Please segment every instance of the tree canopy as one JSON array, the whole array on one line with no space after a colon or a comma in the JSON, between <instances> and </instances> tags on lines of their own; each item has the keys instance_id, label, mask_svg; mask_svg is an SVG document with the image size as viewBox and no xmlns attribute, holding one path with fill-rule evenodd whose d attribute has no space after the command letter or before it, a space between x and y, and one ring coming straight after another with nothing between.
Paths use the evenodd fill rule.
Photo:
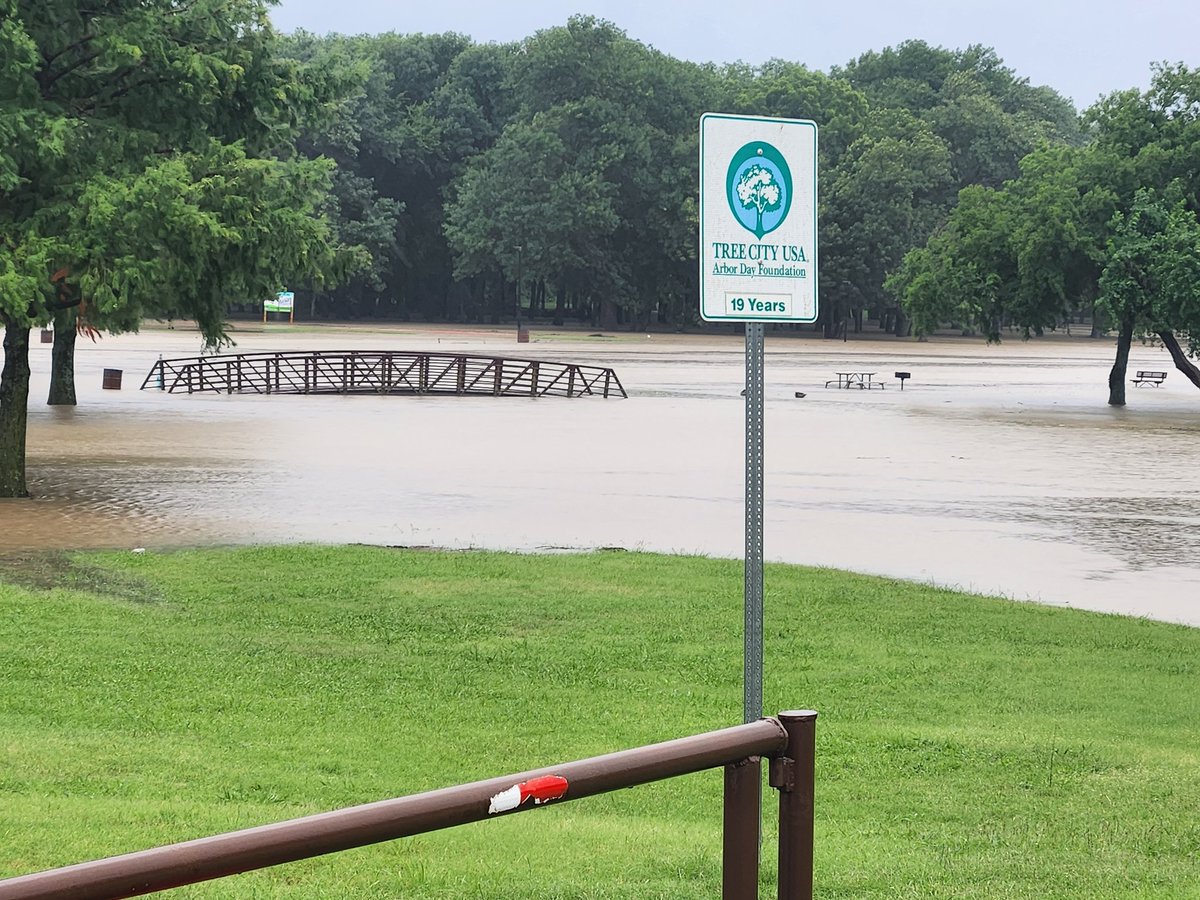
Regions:
<instances>
[{"instance_id":1,"label":"tree canopy","mask_svg":"<svg viewBox=\"0 0 1200 900\"><path fill-rule=\"evenodd\" d=\"M883 289L884 276L946 220L958 190L972 182L998 186L1016 173L1019 159L1042 141L1068 144L1079 141L1079 124L1068 100L1018 77L987 47L955 52L917 42L863 57L828 75L782 59L757 65L700 66L670 58L628 37L613 22L580 16L508 45L474 45L457 35L292 36L288 51L307 61L323 54L347 54L368 64L372 76L332 126L306 130L303 147L338 160L335 215L350 230L356 218L370 229L377 255L371 276L322 296L318 314L495 320L521 307L546 314L549 295L559 322L568 314L600 325L697 324L695 244L698 118L708 111L814 119L821 127L822 294L859 312L897 305Z\"/></svg>"},{"instance_id":2,"label":"tree canopy","mask_svg":"<svg viewBox=\"0 0 1200 900\"><path fill-rule=\"evenodd\" d=\"M335 247L321 209L329 190L331 166L326 160L295 157L291 144L301 119L312 121L350 75L329 69L309 68L278 54L262 0L146 0L92 4L60 0L0 0L0 322L5 327L5 362L0 387L0 497L24 493L24 428L28 378L28 328L47 321L64 303L84 306L93 325L112 330L134 329L144 316L187 316L197 321L208 343L221 343L229 302L266 296L292 279L316 279L335 270Z\"/></svg>"},{"instance_id":3,"label":"tree canopy","mask_svg":"<svg viewBox=\"0 0 1200 900\"><path fill-rule=\"evenodd\" d=\"M920 333L948 320L969 324L998 341L1006 324L1036 335L1059 324L1073 309L1089 309L1119 332L1117 358L1110 376L1110 404L1123 406L1125 363L1132 338L1150 336L1162 341L1181 370L1200 387L1200 374L1187 359L1179 340L1194 354L1200 347L1200 282L1195 278L1200 250L1200 72L1178 66L1157 68L1150 90L1118 92L1106 98L1084 114L1090 140L1082 146L1046 146L1022 158L1019 176L997 188L977 186L964 189L946 224L921 248L911 251L887 286L904 300Z\"/></svg>"}]
</instances>

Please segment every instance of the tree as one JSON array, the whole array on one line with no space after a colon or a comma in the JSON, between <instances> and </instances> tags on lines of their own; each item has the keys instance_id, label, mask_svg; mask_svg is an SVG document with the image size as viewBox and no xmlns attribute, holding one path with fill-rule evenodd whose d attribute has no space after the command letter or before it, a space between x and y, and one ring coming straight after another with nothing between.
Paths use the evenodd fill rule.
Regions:
<instances>
[{"instance_id":1,"label":"tree","mask_svg":"<svg viewBox=\"0 0 1200 900\"><path fill-rule=\"evenodd\" d=\"M295 143L299 151L311 159L329 159L337 163L324 211L339 244L360 248L363 263L329 291L333 302L313 285L296 285L309 293L309 315L318 316L318 293L323 301L320 314L330 314L332 306L343 316L386 290L398 251L398 230L405 203L394 197L383 195L376 178L379 173L378 156L381 151L390 155L398 140L393 104L390 94L391 75L384 69L373 38L332 35L321 39L302 31L281 39L279 52L288 58L325 71L352 73L352 90L340 97L327 116L306 121Z\"/></svg>"},{"instance_id":2,"label":"tree","mask_svg":"<svg viewBox=\"0 0 1200 900\"><path fill-rule=\"evenodd\" d=\"M332 120L307 127L298 145L307 156L333 158L339 166L329 210L337 233L370 249L371 265L330 293L322 313L341 317L390 316L442 319L468 314L463 305L452 303L453 262L443 229L448 184L465 168L469 159L493 146L510 113L506 85L514 47L502 45L475 46L458 34L418 35L329 36L320 38L301 32L287 38L286 53L308 63L329 60L362 71L362 86L340 103Z\"/></svg>"},{"instance_id":3,"label":"tree","mask_svg":"<svg viewBox=\"0 0 1200 900\"><path fill-rule=\"evenodd\" d=\"M1084 115L1094 140L1082 148L1045 148L1023 159L1020 176L997 191L964 190L949 222L923 248L908 255L888 287L903 300L923 332L956 315L973 322L996 341L1004 321L1021 327L1028 336L1055 327L1072 308L1092 308L1117 326L1116 358L1109 376L1109 404L1124 406L1126 368L1130 344L1137 335L1158 337L1171 354L1177 368L1200 388L1200 373L1187 357L1200 350L1200 220L1200 72L1180 66L1156 68L1149 91L1119 91L1094 106Z\"/></svg>"},{"instance_id":4,"label":"tree","mask_svg":"<svg viewBox=\"0 0 1200 900\"><path fill-rule=\"evenodd\" d=\"M903 254L923 244L946 221L958 192L975 184L996 189L1020 173L1020 161L1037 147L1079 143L1079 123L1071 103L1047 87L1034 87L1005 66L993 49L977 46L952 51L914 40L864 55L832 72L865 98L870 107L857 136L824 179L822 219L823 236L822 289L824 296L850 298L857 304L884 310L898 335L905 332L904 307L897 307L884 288L885 277L897 270Z\"/></svg>"},{"instance_id":5,"label":"tree","mask_svg":"<svg viewBox=\"0 0 1200 900\"><path fill-rule=\"evenodd\" d=\"M606 283L603 271L608 253L606 247L618 223L613 205L614 189L594 167L582 165L579 156L571 152L559 131L562 122L549 115L540 117L531 125L511 125L494 148L475 160L458 182L455 196L447 211L446 233L458 259L455 272L459 278L495 275L511 283L520 260L527 278L553 280L575 290L585 290L594 274Z\"/></svg>"},{"instance_id":6,"label":"tree","mask_svg":"<svg viewBox=\"0 0 1200 900\"><path fill-rule=\"evenodd\" d=\"M1200 388L1200 370L1186 358L1175 335L1185 334L1192 356L1200 349L1200 221L1187 207L1176 184L1172 199L1144 189L1138 191L1129 214L1115 213L1107 249L1107 263L1099 279L1100 302L1120 326L1116 360L1110 375L1110 405L1124 405L1126 364L1132 339L1136 331L1154 332L1168 348L1178 369Z\"/></svg>"},{"instance_id":7,"label":"tree","mask_svg":"<svg viewBox=\"0 0 1200 900\"><path fill-rule=\"evenodd\" d=\"M830 172L822 191L822 289L827 297L836 297L846 309L838 311L829 303L823 316L827 336L832 336L831 325L859 307L881 308L893 305L883 288L884 280L911 248L922 245L944 219L951 205L954 185L949 147L926 124L904 112L885 110L869 115L864 133L850 145L837 167ZM897 316L896 331L903 334L904 326Z\"/></svg>"},{"instance_id":8,"label":"tree","mask_svg":"<svg viewBox=\"0 0 1200 900\"><path fill-rule=\"evenodd\" d=\"M987 188L969 187L960 192L959 203L946 224L929 239L926 245L906 254L897 270L887 280L885 288L902 299L917 335L929 334L944 323L981 330L990 341L1000 340L1005 310L1015 302L1018 269L1010 240L1013 219L1010 196Z\"/></svg>"},{"instance_id":9,"label":"tree","mask_svg":"<svg viewBox=\"0 0 1200 900\"><path fill-rule=\"evenodd\" d=\"M873 109L904 109L924 121L952 148L958 185L979 184L995 187L1017 174L1017 164L1024 155L1042 143L1082 143L1079 120L1071 103L1048 87L1034 86L1007 67L992 48L976 45L953 51L912 39L877 52L871 51L842 67L834 67L833 76L845 79L866 97Z\"/></svg>"},{"instance_id":10,"label":"tree","mask_svg":"<svg viewBox=\"0 0 1200 900\"><path fill-rule=\"evenodd\" d=\"M48 321L63 304L87 302L89 320L108 330L134 329L144 315L195 317L208 345L225 341L224 314L231 300L257 300L293 277L317 278L335 268L334 248L319 208L328 189L331 166L325 161L293 161L290 144L300 117L313 114L341 87L337 73L304 68L277 55L263 0L156 0L99 4L62 0L0 0L0 265L0 322L4 327L4 365L0 380L0 496L25 496L25 432L29 377L29 328Z\"/></svg>"},{"instance_id":11,"label":"tree","mask_svg":"<svg viewBox=\"0 0 1200 900\"><path fill-rule=\"evenodd\" d=\"M767 168L755 163L750 166L740 177L735 190L743 208L756 210L755 234L760 240L763 236L763 216L765 212L779 210L782 204L782 188L775 180L773 173Z\"/></svg>"},{"instance_id":12,"label":"tree","mask_svg":"<svg viewBox=\"0 0 1200 900\"><path fill-rule=\"evenodd\" d=\"M573 17L565 27L543 30L525 42L512 61L509 86L513 115L493 147L469 161L450 187L445 230L456 257L456 277L503 285L511 284L519 260L528 281L558 293L560 317L567 297L574 298L580 315L589 314L604 328L644 323L668 306L663 295L685 296L694 280L696 201L690 188L697 180L697 122L717 84L702 68L670 59L631 40L610 23L588 17ZM495 314L509 304L493 302Z\"/></svg>"},{"instance_id":13,"label":"tree","mask_svg":"<svg viewBox=\"0 0 1200 900\"><path fill-rule=\"evenodd\" d=\"M817 121L820 125L820 153L821 179L838 163L846 150L862 133L869 106L867 97L845 80L810 70L799 64L773 59L758 68L737 64L725 68L721 74L726 97L722 99L720 108L732 112Z\"/></svg>"},{"instance_id":14,"label":"tree","mask_svg":"<svg viewBox=\"0 0 1200 900\"><path fill-rule=\"evenodd\" d=\"M863 56L829 76L780 59L757 66L698 66L670 58L631 39L612 23L576 15L562 27L545 29L516 44L474 45L459 35L293 36L287 51L305 62L330 57L360 63L368 73L361 91L343 103L335 120L305 132L304 152L332 157L340 167L330 208L338 233L372 248L372 269L331 294L330 314L444 318L490 316L512 309L512 282L521 259L531 307L544 309L546 293L557 294L556 322L567 310L609 326L696 322L696 197L677 188L697 178L697 119L704 110L811 119L821 123L820 182L823 297L843 299L860 323L862 310L899 311L881 284L903 255L944 222L958 190L974 182L996 187L1018 174L1018 160L1041 143L1077 143L1080 129L1072 104L1048 88L1029 86L985 47L953 51L914 42ZM498 158L502 151L526 157L535 144L527 129L550 128L556 137L535 169L538 179L578 179L580 218L564 225L600 224L592 234L564 232L566 268L551 267L556 251L538 251L543 226L562 220L564 207L549 208L546 193L530 196L515 182L520 170ZM527 197L519 209L510 198Z\"/></svg>"}]
</instances>

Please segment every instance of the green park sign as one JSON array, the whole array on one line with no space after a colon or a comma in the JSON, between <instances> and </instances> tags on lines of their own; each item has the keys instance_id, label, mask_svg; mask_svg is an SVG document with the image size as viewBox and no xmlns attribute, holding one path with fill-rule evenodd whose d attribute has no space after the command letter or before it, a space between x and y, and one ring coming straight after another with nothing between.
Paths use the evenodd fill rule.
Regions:
<instances>
[{"instance_id":1,"label":"green park sign","mask_svg":"<svg viewBox=\"0 0 1200 900\"><path fill-rule=\"evenodd\" d=\"M817 317L817 127L814 122L708 113L700 118L700 202L701 316L708 321L814 322Z\"/></svg>"},{"instance_id":2,"label":"green park sign","mask_svg":"<svg viewBox=\"0 0 1200 900\"><path fill-rule=\"evenodd\" d=\"M281 291L273 298L265 299L263 303L263 323L267 322L268 313L288 313L289 324L294 322L295 294L290 291Z\"/></svg>"},{"instance_id":3,"label":"green park sign","mask_svg":"<svg viewBox=\"0 0 1200 900\"><path fill-rule=\"evenodd\" d=\"M275 297L264 300L264 312L292 313L294 308L294 303L295 297L294 292L287 291L277 292Z\"/></svg>"}]
</instances>

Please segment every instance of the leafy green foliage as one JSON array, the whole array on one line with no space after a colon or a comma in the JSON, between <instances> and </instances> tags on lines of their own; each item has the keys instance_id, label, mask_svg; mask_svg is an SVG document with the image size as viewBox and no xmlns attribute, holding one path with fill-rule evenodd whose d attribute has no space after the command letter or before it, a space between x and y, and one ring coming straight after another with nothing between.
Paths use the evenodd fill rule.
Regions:
<instances>
[{"instance_id":1,"label":"leafy green foliage","mask_svg":"<svg viewBox=\"0 0 1200 900\"><path fill-rule=\"evenodd\" d=\"M513 116L491 150L472 160L452 186L445 230L457 257L456 273L459 278L495 273L512 283L519 263L530 280L576 296L603 309L606 322L622 306L637 320L646 321L664 292L676 293L694 274L688 265L694 258L696 156L695 129L707 88L699 68L671 60L633 41L609 23L577 16L564 28L548 29L527 40L513 62L510 77Z\"/></svg>"},{"instance_id":2,"label":"leafy green foliage","mask_svg":"<svg viewBox=\"0 0 1200 900\"><path fill-rule=\"evenodd\" d=\"M947 214L953 189L951 158L947 146L923 123L903 111L886 111L871 115L863 134L851 144L838 167L832 172L824 187L822 285L830 297L844 297L844 286L853 290L853 306L880 305L887 300L881 289L886 275L897 265L909 249L922 243Z\"/></svg>"},{"instance_id":3,"label":"leafy green foliage","mask_svg":"<svg viewBox=\"0 0 1200 900\"><path fill-rule=\"evenodd\" d=\"M1021 159L1045 141L1057 144L1078 140L1078 125L1071 103L1047 88L1034 88L1003 65L992 49L976 46L954 52L919 41L908 41L894 48L868 53L832 72L866 97L873 110L856 148L853 144L827 192L823 219L832 221L823 261L822 283L825 295L851 301L851 306L889 306L884 280L898 269L904 253L925 243L946 220L958 191L973 185L997 187L1018 174ZM938 300L938 306L957 305L962 301Z\"/></svg>"},{"instance_id":4,"label":"leafy green foliage","mask_svg":"<svg viewBox=\"0 0 1200 900\"><path fill-rule=\"evenodd\" d=\"M292 159L292 143L300 119L315 118L346 81L340 72L304 66L276 54L264 0L149 0L95 4L66 0L0 0L0 289L0 320L11 355L26 355L24 331L53 317L56 303L78 303L91 325L111 330L135 329L146 316L185 316L196 319L208 345L225 341L224 318L230 302L260 299L292 281L321 281L352 265L355 253L339 253L321 210L329 190L330 166L325 162ZM27 368L6 357L0 407L0 495L24 493L24 412L27 401Z\"/></svg>"},{"instance_id":5,"label":"leafy green foliage","mask_svg":"<svg viewBox=\"0 0 1200 900\"><path fill-rule=\"evenodd\" d=\"M844 78L877 108L906 109L930 125L952 150L957 185L978 184L995 187L1016 176L1019 160L1043 142L1080 142L1079 124L1071 103L1047 87L1034 87L1005 66L993 49L975 45L963 50L951 51L914 40L877 52L870 52L834 71L835 76Z\"/></svg>"},{"instance_id":6,"label":"leafy green foliage","mask_svg":"<svg viewBox=\"0 0 1200 900\"><path fill-rule=\"evenodd\" d=\"M1116 321L1134 320L1148 329L1186 334L1193 355L1200 350L1200 223L1176 190L1169 192L1177 197L1173 203L1146 190L1139 190L1129 214L1115 213L1107 249L1107 263L1099 279L1100 301Z\"/></svg>"},{"instance_id":7,"label":"leafy green foliage","mask_svg":"<svg viewBox=\"0 0 1200 900\"><path fill-rule=\"evenodd\" d=\"M69 220L72 233L89 235L73 252L79 271L79 287L95 315L111 327L135 328L144 314L183 318L205 309L198 320L210 342L223 339L222 323L230 298L268 296L280 286L280 272L291 273L293 278L331 272L333 265L325 221L314 215L313 201L328 189L330 165L325 160L284 165L275 160L248 158L241 145L214 145L191 154L175 153L121 179L97 174L83 187Z\"/></svg>"},{"instance_id":8,"label":"leafy green foliage","mask_svg":"<svg viewBox=\"0 0 1200 900\"><path fill-rule=\"evenodd\" d=\"M847 81L810 70L802 65L781 60L772 60L757 68L735 65L727 67L722 74L727 83L728 111L737 113L817 120L820 128L820 164L822 177L837 165L846 149L861 133L869 106L867 98Z\"/></svg>"},{"instance_id":9,"label":"leafy green foliage","mask_svg":"<svg viewBox=\"0 0 1200 900\"><path fill-rule=\"evenodd\" d=\"M946 226L931 238L926 247L915 250L905 256L900 267L887 281L886 288L907 299L919 297L921 302L908 302L907 307L917 334L928 334L944 322L979 328L992 339L998 339L1001 320L1000 313L1011 298L1016 270L1009 248L1009 213L1006 196L984 188L967 188L962 191L958 205Z\"/></svg>"},{"instance_id":10,"label":"leafy green foliage","mask_svg":"<svg viewBox=\"0 0 1200 900\"><path fill-rule=\"evenodd\" d=\"M607 242L619 224L613 205L615 190L596 170L583 168L579 155L571 153L561 131L570 131L579 121L573 117L545 114L532 126L513 125L506 129L497 145L469 168L458 185L457 202L449 208L446 228L449 239L458 252L457 276L464 277L480 274L499 263L509 277L515 279L519 246L526 274L534 278L554 276L581 279L604 264Z\"/></svg>"},{"instance_id":11,"label":"leafy green foliage","mask_svg":"<svg viewBox=\"0 0 1200 900\"><path fill-rule=\"evenodd\" d=\"M1020 176L995 191L965 188L948 223L925 247L910 254L887 287L905 300L919 331L928 332L947 321L970 323L998 341L1003 324L1019 325L1028 334L1056 327L1072 308L1092 308L1121 327L1124 342L1136 334L1182 336L1194 353L1199 348L1200 308L1196 299L1196 254L1200 200L1200 73L1181 66L1158 68L1148 92L1118 92L1101 101L1084 115L1094 140L1082 147L1045 147L1023 158ZM1115 392L1109 402L1123 403L1123 394Z\"/></svg>"},{"instance_id":12,"label":"leafy green foliage","mask_svg":"<svg viewBox=\"0 0 1200 900\"><path fill-rule=\"evenodd\" d=\"M315 113L334 87L322 75L275 56L264 3L253 0L105 4L101 7L65 1L11 3L2 34L14 52L5 54L4 80L15 89L5 93L2 129L13 136L9 161L0 165L0 262L8 278L0 295L0 312L6 322L29 325L49 319L49 274L65 267L68 286L91 302L96 325L129 329L144 315L185 314L197 318L209 341L218 341L228 302L257 296L294 278L318 277L329 269L330 249L322 219L315 214L328 187L328 166L288 161L290 142L300 118ZM286 229L279 203L289 205L292 224L307 217L312 226ZM214 285L254 294L222 294ZM186 262L167 258L187 249Z\"/></svg>"},{"instance_id":13,"label":"leafy green foliage","mask_svg":"<svg viewBox=\"0 0 1200 900\"><path fill-rule=\"evenodd\" d=\"M547 293L599 324L695 321L697 120L707 110L816 120L821 126L822 290L827 298L846 291L856 308L890 306L881 284L903 255L945 221L957 189L974 182L997 186L1017 173L1017 160L1040 143L1078 140L1074 109L1051 89L1029 87L985 47L953 52L914 41L855 61L830 76L781 59L758 66L698 66L671 59L631 39L612 22L580 15L512 45L473 45L459 35L291 36L287 52L305 63L323 59L366 72L362 89L340 106L335 121L307 129L302 145L309 156L327 155L339 163L330 210L339 234L371 249L371 266L323 301L325 314L492 318L513 310L513 288L520 275L523 305L543 304ZM538 186L519 184L525 170ZM542 144L530 131L550 133Z\"/></svg>"},{"instance_id":14,"label":"leafy green foliage","mask_svg":"<svg viewBox=\"0 0 1200 900\"><path fill-rule=\"evenodd\" d=\"M333 158L339 166L328 208L339 235L365 248L370 260L324 305L323 315L359 315L363 309L394 315L416 309L432 317L444 317L450 282L450 254L443 232L443 197L453 174L494 141L500 127L491 121L508 54L500 47L476 48L460 35L395 35L317 38L301 32L285 41L286 52L301 61L360 72L361 85L338 105L331 123L313 123L301 136L300 147L308 156Z\"/></svg>"}]
</instances>

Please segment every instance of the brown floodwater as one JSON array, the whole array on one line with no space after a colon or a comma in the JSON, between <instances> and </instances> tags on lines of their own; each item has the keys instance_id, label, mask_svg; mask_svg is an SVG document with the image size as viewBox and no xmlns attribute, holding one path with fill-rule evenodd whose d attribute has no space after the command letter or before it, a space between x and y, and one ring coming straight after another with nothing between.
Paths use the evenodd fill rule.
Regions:
<instances>
[{"instance_id":1,"label":"brown floodwater","mask_svg":"<svg viewBox=\"0 0 1200 900\"><path fill-rule=\"evenodd\" d=\"M79 408L46 408L50 345L34 345L29 437L30 501L0 500L0 556L40 549L165 547L306 541L541 550L606 546L735 557L743 550L743 352L740 336L537 334L529 345L516 345L514 332L454 328L244 327L237 350L368 349L459 350L614 366L630 395L629 400L448 397L170 395L137 389L156 358L198 353L194 332L157 330L79 345ZM988 346L977 340L823 342L817 339L767 338L765 550L767 558L883 574L1016 598L1200 624L1200 393L1173 372L1162 388L1130 389L1127 409L1105 405L1111 342L1053 339ZM839 391L823 383L847 369L873 371L890 384L884 391ZM1161 348L1135 346L1129 368L1173 369ZM123 369L124 390L100 390L103 368ZM899 369L913 373L903 392L892 375Z\"/></svg>"}]
</instances>

